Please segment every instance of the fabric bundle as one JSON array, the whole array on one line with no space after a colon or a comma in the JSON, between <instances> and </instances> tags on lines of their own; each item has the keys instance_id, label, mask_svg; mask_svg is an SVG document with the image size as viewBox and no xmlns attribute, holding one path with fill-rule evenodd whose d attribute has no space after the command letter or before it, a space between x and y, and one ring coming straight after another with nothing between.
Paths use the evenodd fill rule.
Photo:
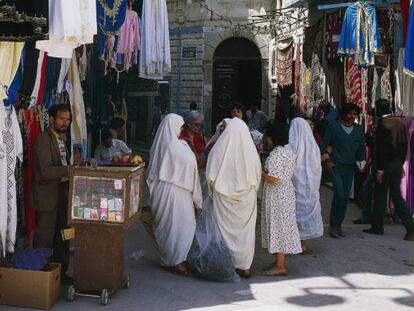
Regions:
<instances>
[{"instance_id":1,"label":"fabric bundle","mask_svg":"<svg viewBox=\"0 0 414 311\"><path fill-rule=\"evenodd\" d=\"M343 22L338 49L338 55L345 57L352 58L358 66L365 66L374 65L374 54L381 53L381 41L377 21L375 8L367 3L355 3L347 8Z\"/></svg>"}]
</instances>

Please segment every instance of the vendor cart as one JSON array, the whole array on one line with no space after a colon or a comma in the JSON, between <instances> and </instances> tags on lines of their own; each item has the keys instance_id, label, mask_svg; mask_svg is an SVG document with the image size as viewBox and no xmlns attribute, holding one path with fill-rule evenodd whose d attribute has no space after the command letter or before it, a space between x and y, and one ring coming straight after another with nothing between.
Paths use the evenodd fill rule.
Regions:
<instances>
[{"instance_id":1,"label":"vendor cart","mask_svg":"<svg viewBox=\"0 0 414 311\"><path fill-rule=\"evenodd\" d=\"M141 197L144 178L144 162L140 165L133 167L75 167L70 169L69 206L69 223L75 230L74 285L69 287L67 299L72 302L77 296L100 297L103 305L108 303L109 296L122 287L127 288L131 285L129 276L124 274L124 231L135 222L141 212Z\"/></svg>"}]
</instances>

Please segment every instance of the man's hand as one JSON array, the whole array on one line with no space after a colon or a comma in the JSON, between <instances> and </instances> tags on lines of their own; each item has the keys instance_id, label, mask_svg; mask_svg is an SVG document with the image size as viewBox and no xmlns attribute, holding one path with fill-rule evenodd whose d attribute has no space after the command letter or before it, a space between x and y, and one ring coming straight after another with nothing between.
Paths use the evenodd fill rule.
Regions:
<instances>
[{"instance_id":1,"label":"man's hand","mask_svg":"<svg viewBox=\"0 0 414 311\"><path fill-rule=\"evenodd\" d=\"M377 171L376 178L378 183L382 183L384 180L384 171Z\"/></svg>"}]
</instances>

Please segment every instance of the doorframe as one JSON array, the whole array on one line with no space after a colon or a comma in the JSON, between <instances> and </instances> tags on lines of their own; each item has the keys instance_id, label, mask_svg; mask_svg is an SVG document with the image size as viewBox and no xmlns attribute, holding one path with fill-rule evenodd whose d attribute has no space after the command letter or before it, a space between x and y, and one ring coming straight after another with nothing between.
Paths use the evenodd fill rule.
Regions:
<instances>
[{"instance_id":1,"label":"doorframe","mask_svg":"<svg viewBox=\"0 0 414 311\"><path fill-rule=\"evenodd\" d=\"M235 36L232 29L224 29L221 31L213 30L209 32L205 32L203 70L203 109L205 118L206 130L211 132L213 87L213 72L214 54L216 49L221 43L227 39L235 37L240 37L250 40L258 49L261 56L260 60L261 64L262 86L261 94L262 102L262 110L268 114L271 109L271 99L269 95L269 90L271 86L268 78L269 66L269 49L270 35L250 32L245 30L239 32L237 36Z\"/></svg>"}]
</instances>

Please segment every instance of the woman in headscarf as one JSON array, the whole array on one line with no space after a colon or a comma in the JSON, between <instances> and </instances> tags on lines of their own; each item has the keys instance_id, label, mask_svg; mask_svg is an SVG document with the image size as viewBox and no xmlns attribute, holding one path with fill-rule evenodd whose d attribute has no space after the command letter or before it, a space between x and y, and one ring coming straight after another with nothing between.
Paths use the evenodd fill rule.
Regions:
<instances>
[{"instance_id":1,"label":"woman in headscarf","mask_svg":"<svg viewBox=\"0 0 414 311\"><path fill-rule=\"evenodd\" d=\"M183 118L175 114L168 114L161 123L150 151L150 160L148 170L147 183L149 187L152 210L154 217L154 234L159 248L162 266L172 267L172 272L186 276L191 276L186 266L185 262L193 240L196 226L195 213L194 208L202 209L202 195L195 155L186 142L178 139L184 124Z\"/></svg>"},{"instance_id":2,"label":"woman in headscarf","mask_svg":"<svg viewBox=\"0 0 414 311\"><path fill-rule=\"evenodd\" d=\"M296 165L293 180L296 196L296 215L297 223L301 240L303 253L306 254L307 248L305 240L321 237L323 234L323 223L321 214L320 195L319 191L321 180L321 176L322 172L320 150L313 136L311 128L308 122L300 117L293 119L289 133L289 145L296 155Z\"/></svg>"},{"instance_id":3,"label":"woman in headscarf","mask_svg":"<svg viewBox=\"0 0 414 311\"><path fill-rule=\"evenodd\" d=\"M206 145L205 150L206 153L208 154L211 150L218 139L224 131L231 119L227 118L225 118L217 125L215 133L211 138Z\"/></svg>"},{"instance_id":4,"label":"woman in headscarf","mask_svg":"<svg viewBox=\"0 0 414 311\"><path fill-rule=\"evenodd\" d=\"M255 245L255 233L257 201L257 192L261 178L261 163L247 126L243 121L234 117L228 124L226 128L210 152L207 163L207 180L210 192L213 198L213 209L222 235L233 257L233 261L238 273L243 277L251 277L250 268L253 260Z\"/></svg>"}]
</instances>

